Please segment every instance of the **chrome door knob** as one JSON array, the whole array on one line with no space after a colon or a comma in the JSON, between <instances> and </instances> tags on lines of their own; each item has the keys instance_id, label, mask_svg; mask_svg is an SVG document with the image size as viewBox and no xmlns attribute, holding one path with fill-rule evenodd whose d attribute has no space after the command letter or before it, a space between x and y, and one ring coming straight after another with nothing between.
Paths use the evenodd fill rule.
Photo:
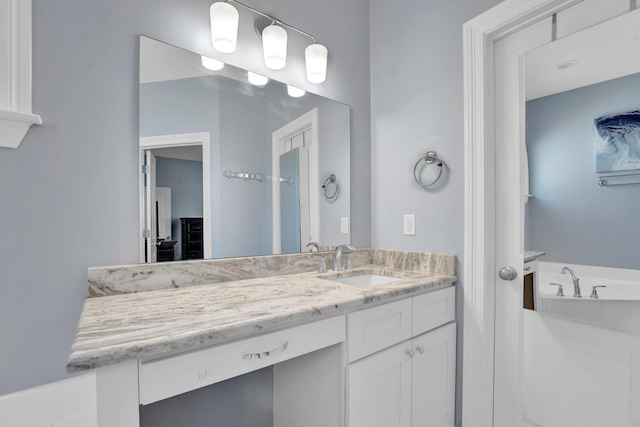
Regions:
<instances>
[{"instance_id":1,"label":"chrome door knob","mask_svg":"<svg viewBox=\"0 0 640 427\"><path fill-rule=\"evenodd\" d=\"M501 268L499 272L499 276L502 280L511 281L517 278L518 274L516 269L514 267L508 266L504 266L506 267Z\"/></svg>"}]
</instances>

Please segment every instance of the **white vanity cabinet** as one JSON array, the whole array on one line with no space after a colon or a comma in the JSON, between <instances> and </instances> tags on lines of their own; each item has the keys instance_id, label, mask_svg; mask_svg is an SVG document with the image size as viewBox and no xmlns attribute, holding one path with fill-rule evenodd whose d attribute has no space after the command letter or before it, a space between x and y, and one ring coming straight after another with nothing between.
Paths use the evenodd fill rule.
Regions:
<instances>
[{"instance_id":1,"label":"white vanity cabinet","mask_svg":"<svg viewBox=\"0 0 640 427\"><path fill-rule=\"evenodd\" d=\"M453 426L455 375L455 288L451 287L378 305L373 307L248 337L211 347L166 357L129 361L97 368L98 427L140 427L139 405L147 405L269 366L273 366L273 425L279 427L380 427L409 426L422 427Z\"/></svg>"},{"instance_id":2,"label":"white vanity cabinet","mask_svg":"<svg viewBox=\"0 0 640 427\"><path fill-rule=\"evenodd\" d=\"M346 370L347 392L347 427L429 427L454 426L456 329L455 324L455 291L454 287L351 314L347 317L348 360L353 362L348 364ZM367 356L358 360L354 359L367 354L366 348L370 349Z\"/></svg>"}]
</instances>

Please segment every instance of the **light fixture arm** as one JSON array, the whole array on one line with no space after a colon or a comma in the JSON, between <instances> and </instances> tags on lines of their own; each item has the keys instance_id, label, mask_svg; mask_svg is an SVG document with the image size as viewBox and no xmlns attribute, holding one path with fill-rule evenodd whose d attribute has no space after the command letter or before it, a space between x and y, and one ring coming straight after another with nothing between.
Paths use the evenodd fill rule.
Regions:
<instances>
[{"instance_id":1,"label":"light fixture arm","mask_svg":"<svg viewBox=\"0 0 640 427\"><path fill-rule=\"evenodd\" d=\"M270 20L274 23L283 26L287 27L311 39L314 43L318 43L315 37L308 33L288 24L275 18L257 10L247 5L236 0L225 0L225 2L231 2L239 5L253 12Z\"/></svg>"}]
</instances>

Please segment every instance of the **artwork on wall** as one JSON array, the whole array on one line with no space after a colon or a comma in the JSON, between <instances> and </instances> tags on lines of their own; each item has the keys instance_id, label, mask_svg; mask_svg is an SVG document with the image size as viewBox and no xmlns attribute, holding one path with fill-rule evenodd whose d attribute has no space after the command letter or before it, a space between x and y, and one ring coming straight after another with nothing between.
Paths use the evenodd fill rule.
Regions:
<instances>
[{"instance_id":1,"label":"artwork on wall","mask_svg":"<svg viewBox=\"0 0 640 427\"><path fill-rule=\"evenodd\" d=\"M595 125L597 146L596 159L596 172L607 172L631 170L636 170L640 169L640 110L601 117L594 120Z\"/></svg>"}]
</instances>

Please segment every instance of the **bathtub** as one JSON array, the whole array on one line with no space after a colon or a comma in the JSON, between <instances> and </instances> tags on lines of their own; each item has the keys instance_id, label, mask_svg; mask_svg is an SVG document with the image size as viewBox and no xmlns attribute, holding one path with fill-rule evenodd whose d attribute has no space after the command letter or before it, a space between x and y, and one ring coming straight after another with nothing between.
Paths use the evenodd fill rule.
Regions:
<instances>
[{"instance_id":1,"label":"bathtub","mask_svg":"<svg viewBox=\"0 0 640 427\"><path fill-rule=\"evenodd\" d=\"M538 269L536 300L536 307L539 312L555 315L636 334L640 333L640 271L589 266L546 262L540 262ZM574 289L570 275L565 275L560 273L563 266L568 266L573 269L580 282L582 298L573 298ZM597 289L598 299L590 298L593 285L603 285L607 287ZM564 297L560 297L556 295L558 287L549 283L558 283L563 284Z\"/></svg>"}]
</instances>

